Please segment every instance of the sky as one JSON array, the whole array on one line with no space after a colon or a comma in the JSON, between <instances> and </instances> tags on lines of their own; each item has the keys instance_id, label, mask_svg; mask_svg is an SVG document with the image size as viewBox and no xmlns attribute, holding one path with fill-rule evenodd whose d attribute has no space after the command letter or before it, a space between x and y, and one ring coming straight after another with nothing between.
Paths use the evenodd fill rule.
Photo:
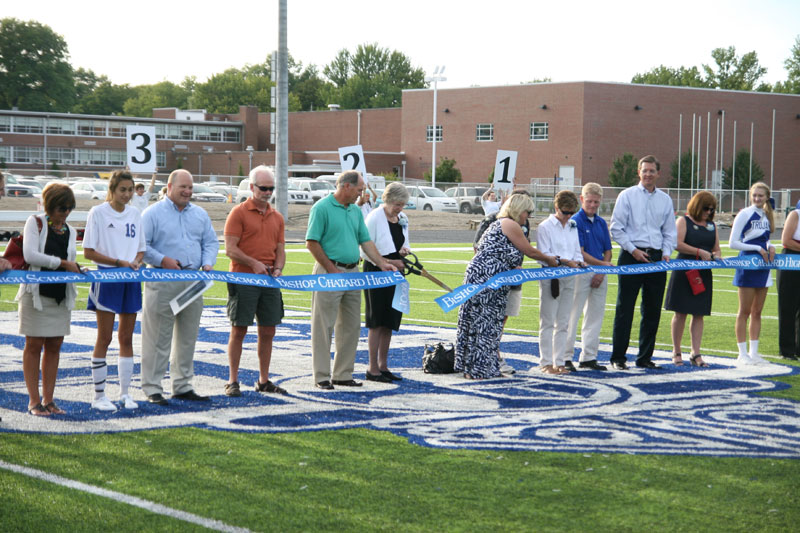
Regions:
<instances>
[{"instance_id":1,"label":"sky","mask_svg":"<svg viewBox=\"0 0 800 533\"><path fill-rule=\"evenodd\" d=\"M305 65L314 63L321 69L342 49L354 50L358 44L371 43L403 53L430 76L438 65L446 67L439 89L517 84L548 77L555 81L596 81L629 82L634 75L663 64L670 67L712 65L711 50L735 45L738 56L755 50L761 64L769 70L763 80L773 83L787 78L783 64L800 32L800 2L796 0L727 1L677 0L659 2L611 0L604 1L466 0L339 0L288 0L288 45L290 54ZM48 25L67 40L72 67L83 67L105 75L115 84L150 84L165 80L179 83L187 76L195 76L199 82L228 68L263 62L278 45L278 0L228 0L224 1L142 0L127 3L87 0L3 1L0 16L36 21Z\"/></svg>"}]
</instances>

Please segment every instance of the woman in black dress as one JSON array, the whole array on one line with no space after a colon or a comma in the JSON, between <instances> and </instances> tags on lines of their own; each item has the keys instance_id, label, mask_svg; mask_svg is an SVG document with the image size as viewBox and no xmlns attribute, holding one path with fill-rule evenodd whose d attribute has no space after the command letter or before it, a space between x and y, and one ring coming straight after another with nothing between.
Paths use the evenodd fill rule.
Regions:
<instances>
[{"instance_id":1,"label":"woman in black dress","mask_svg":"<svg viewBox=\"0 0 800 533\"><path fill-rule=\"evenodd\" d=\"M711 315L712 299L712 271L708 269L699 270L704 290L695 295L692 290L686 271L673 271L667 290L665 309L675 312L671 325L673 348L673 364L682 365L681 344L687 315L692 315L690 330L692 355L689 360L693 366L708 366L702 359L700 351L705 316ZM717 229L713 220L717 204L716 198L710 192L700 191L693 196L687 207L687 214L676 221L678 259L716 260L720 258L720 247Z\"/></svg>"},{"instance_id":2,"label":"woman in black dress","mask_svg":"<svg viewBox=\"0 0 800 533\"><path fill-rule=\"evenodd\" d=\"M388 351L393 331L398 331L403 314L392 306L396 285L382 288L365 290L365 320L368 330L369 368L366 372L366 380L387 383L403 379L388 369ZM380 254L399 270L403 269L402 257L410 253L408 235L408 219L402 211L409 198L409 193L403 184L394 182L388 185L382 196L383 204L370 212L365 221L371 238ZM381 271L378 267L371 263L362 252L364 260L363 272Z\"/></svg>"}]
</instances>

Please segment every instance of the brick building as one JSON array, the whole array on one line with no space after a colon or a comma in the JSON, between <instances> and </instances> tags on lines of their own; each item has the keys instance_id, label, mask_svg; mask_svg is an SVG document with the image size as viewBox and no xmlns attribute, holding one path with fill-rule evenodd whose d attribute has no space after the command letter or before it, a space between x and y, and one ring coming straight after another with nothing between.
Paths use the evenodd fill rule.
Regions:
<instances>
[{"instance_id":1,"label":"brick building","mask_svg":"<svg viewBox=\"0 0 800 533\"><path fill-rule=\"evenodd\" d=\"M669 175L669 164L679 156L679 142L683 153L695 147L703 180L716 169L729 166L735 149L750 148L752 127L753 157L777 188L800 188L800 96L778 94L609 83L577 82L527 84L514 86L438 89L437 156L455 159L465 182L485 182L492 169L497 149L518 151L517 181L522 184L555 176L574 177L575 183L595 181L605 185L613 159L628 151L639 157L652 152L663 162L662 175ZM157 132L157 160L159 168L168 171L180 165L198 175L235 175L257 164L275 164L274 145L270 143L269 115L243 105L236 114L210 114L200 110L155 109L152 119L12 111L0 111L0 157L9 168L40 174L55 165L75 173L124 165L125 124L155 125ZM338 147L362 144L368 169L372 173L393 172L409 178L420 178L431 166L432 116L432 89L404 90L402 108L289 113L289 171L296 176L329 173L338 169Z\"/></svg>"}]
</instances>

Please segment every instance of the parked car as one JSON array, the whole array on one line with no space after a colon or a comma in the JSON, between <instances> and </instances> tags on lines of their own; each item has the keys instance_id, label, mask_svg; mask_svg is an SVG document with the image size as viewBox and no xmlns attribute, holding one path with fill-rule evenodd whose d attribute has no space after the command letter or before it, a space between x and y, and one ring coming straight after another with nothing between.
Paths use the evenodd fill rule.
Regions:
<instances>
[{"instance_id":1,"label":"parked car","mask_svg":"<svg viewBox=\"0 0 800 533\"><path fill-rule=\"evenodd\" d=\"M308 192L311 197L313 203L315 203L321 199L335 192L335 186L326 181L320 181L312 179L290 179L289 182L290 188Z\"/></svg>"},{"instance_id":2,"label":"parked car","mask_svg":"<svg viewBox=\"0 0 800 533\"><path fill-rule=\"evenodd\" d=\"M374 207L377 207L383 203L382 197L385 189L383 188L373 188L377 196L374 203ZM410 196L409 199L404 207L404 210L415 210L416 206L414 201Z\"/></svg>"},{"instance_id":3,"label":"parked car","mask_svg":"<svg viewBox=\"0 0 800 533\"><path fill-rule=\"evenodd\" d=\"M437 188L430 186L407 186L410 196L410 200L414 203L416 210L455 212L459 210L455 200L446 196L444 192Z\"/></svg>"},{"instance_id":4,"label":"parked car","mask_svg":"<svg viewBox=\"0 0 800 533\"><path fill-rule=\"evenodd\" d=\"M238 187L222 183L215 183L211 182L206 184L215 192L221 194L227 198L229 195L232 199L237 195Z\"/></svg>"},{"instance_id":5,"label":"parked car","mask_svg":"<svg viewBox=\"0 0 800 533\"><path fill-rule=\"evenodd\" d=\"M308 192L292 188L290 183L290 187L288 190L288 203L293 204L304 204L308 205L314 203ZM250 189L250 179L246 178L240 184L236 196L235 202L239 203L243 202L252 196L252 192ZM275 190L270 199L270 203L274 204L277 196Z\"/></svg>"},{"instance_id":6,"label":"parked car","mask_svg":"<svg viewBox=\"0 0 800 533\"><path fill-rule=\"evenodd\" d=\"M487 189L487 187L471 187L460 186L447 189L444 193L455 200L461 213L476 213L483 214L483 210L481 204L481 198Z\"/></svg>"},{"instance_id":7,"label":"parked car","mask_svg":"<svg viewBox=\"0 0 800 533\"><path fill-rule=\"evenodd\" d=\"M34 187L22 184L19 180L23 179L22 177L4 173L5 179L5 195L9 197L33 197L37 191Z\"/></svg>"},{"instance_id":8,"label":"parked car","mask_svg":"<svg viewBox=\"0 0 800 533\"><path fill-rule=\"evenodd\" d=\"M227 197L215 191L205 184L193 184L191 202L210 202L223 203L227 201Z\"/></svg>"},{"instance_id":9,"label":"parked car","mask_svg":"<svg viewBox=\"0 0 800 533\"><path fill-rule=\"evenodd\" d=\"M69 186L72 189L76 199L82 199L105 200L107 196L108 188L108 183L104 181L78 181Z\"/></svg>"},{"instance_id":10,"label":"parked car","mask_svg":"<svg viewBox=\"0 0 800 533\"><path fill-rule=\"evenodd\" d=\"M35 179L31 178L22 178L17 180L19 185L23 185L31 187L35 190L34 195L35 197L40 198L44 185Z\"/></svg>"}]
</instances>

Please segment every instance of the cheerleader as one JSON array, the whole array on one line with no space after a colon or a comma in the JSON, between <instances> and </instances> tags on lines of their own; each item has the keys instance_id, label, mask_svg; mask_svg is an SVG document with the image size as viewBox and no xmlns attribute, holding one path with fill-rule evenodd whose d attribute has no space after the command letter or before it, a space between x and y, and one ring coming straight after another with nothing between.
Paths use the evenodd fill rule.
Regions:
<instances>
[{"instance_id":1,"label":"cheerleader","mask_svg":"<svg viewBox=\"0 0 800 533\"><path fill-rule=\"evenodd\" d=\"M741 364L761 364L768 363L758 353L759 338L761 327L761 315L769 287L772 283L770 269L748 270L736 269L733 284L738 287L739 308L736 316L735 331L739 353L737 362ZM740 211L734 220L730 237L730 248L740 250L739 256L759 254L765 262L773 262L775 255L775 247L769 242L770 234L774 225L774 213L769 201L771 189L762 182L756 182L750 189L751 205ZM748 320L750 345L748 354L746 339Z\"/></svg>"},{"instance_id":2,"label":"cheerleader","mask_svg":"<svg viewBox=\"0 0 800 533\"><path fill-rule=\"evenodd\" d=\"M138 407L128 392L133 372L133 358L132 337L137 314L142 308L141 284L137 282L118 283L92 283L87 308L96 312L97 322L97 338L91 362L95 394L92 408L104 411L116 411L117 407L105 396L105 386L107 374L106 354L113 335L115 315L119 315L118 339L119 346L118 372L120 384L120 404L127 409L134 409ZM142 228L140 211L128 204L134 192L133 176L126 170L117 170L112 175L106 202L92 208L88 215L83 245L85 258L94 262L102 268L127 267L137 270L141 265L146 246Z\"/></svg>"}]
</instances>

